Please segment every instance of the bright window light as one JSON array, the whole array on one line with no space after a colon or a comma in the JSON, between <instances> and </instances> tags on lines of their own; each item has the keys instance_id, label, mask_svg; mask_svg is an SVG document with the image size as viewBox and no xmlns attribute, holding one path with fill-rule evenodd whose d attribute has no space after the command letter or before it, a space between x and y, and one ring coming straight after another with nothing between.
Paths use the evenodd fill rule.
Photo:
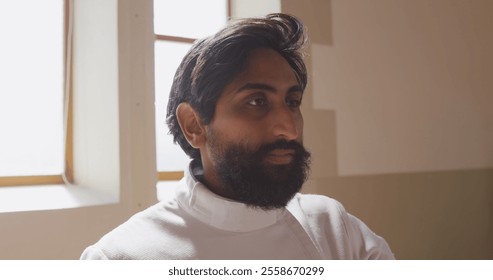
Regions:
<instances>
[{"instance_id":1,"label":"bright window light","mask_svg":"<svg viewBox=\"0 0 493 280\"><path fill-rule=\"evenodd\" d=\"M157 153L157 171L162 172L182 171L190 160L178 145L173 143L172 136L168 134L169 130L165 122L169 93L175 72L185 54L190 48L192 44L180 42L170 37L170 39L157 39L155 45L155 81L156 131ZM168 0L154 0L154 29L156 34L160 35L182 37L192 39L202 38L214 33L227 24L227 0L182 0L178 1Z\"/></svg>"},{"instance_id":2,"label":"bright window light","mask_svg":"<svg viewBox=\"0 0 493 280\"><path fill-rule=\"evenodd\" d=\"M154 29L156 34L193 38L201 38L212 34L224 26L227 20L227 0L154 0Z\"/></svg>"},{"instance_id":3,"label":"bright window light","mask_svg":"<svg viewBox=\"0 0 493 280\"><path fill-rule=\"evenodd\" d=\"M170 90L175 72L182 59L190 47L190 44L164 41L163 41L155 41L155 67L156 95L155 99L156 121L157 160L157 169L160 171L176 171L183 170L189 160L188 156L182 150L179 145L173 143L173 137L167 133L169 130L165 122L166 118L166 112Z\"/></svg>"},{"instance_id":4,"label":"bright window light","mask_svg":"<svg viewBox=\"0 0 493 280\"><path fill-rule=\"evenodd\" d=\"M53 175L62 173L64 157L63 146L63 0L11 0L9 1L0 1L0 33L2 37L0 47L0 129L1 133L0 142L0 176Z\"/></svg>"}]
</instances>

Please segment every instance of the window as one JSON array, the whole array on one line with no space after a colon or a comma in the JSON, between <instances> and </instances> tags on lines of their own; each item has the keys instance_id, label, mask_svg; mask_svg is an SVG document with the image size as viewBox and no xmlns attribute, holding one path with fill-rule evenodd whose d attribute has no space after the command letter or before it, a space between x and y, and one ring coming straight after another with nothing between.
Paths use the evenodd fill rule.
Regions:
<instances>
[{"instance_id":1,"label":"window","mask_svg":"<svg viewBox=\"0 0 493 280\"><path fill-rule=\"evenodd\" d=\"M168 134L168 128L165 121L167 102L173 78L176 70L183 57L196 39L211 35L221 28L226 24L229 12L229 0L211 0L207 1L199 0L174 1L168 0L154 0L154 30L156 35L155 48L155 85L156 131L157 153L157 167L160 180L179 180L183 175L182 171L189 159L178 145L173 144L172 136Z\"/></svg>"},{"instance_id":2,"label":"window","mask_svg":"<svg viewBox=\"0 0 493 280\"><path fill-rule=\"evenodd\" d=\"M66 5L64 0L24 0L20 1L0 1L0 33L2 37L0 56L0 76L3 80L0 84L0 186L36 184L56 184L63 183L62 175L65 167L64 131L64 18Z\"/></svg>"}]
</instances>

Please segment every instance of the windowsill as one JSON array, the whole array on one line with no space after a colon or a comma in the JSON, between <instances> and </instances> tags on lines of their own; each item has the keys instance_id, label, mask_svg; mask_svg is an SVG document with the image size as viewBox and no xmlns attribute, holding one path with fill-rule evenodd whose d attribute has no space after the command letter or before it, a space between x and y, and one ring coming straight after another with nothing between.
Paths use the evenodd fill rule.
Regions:
<instances>
[{"instance_id":1,"label":"windowsill","mask_svg":"<svg viewBox=\"0 0 493 280\"><path fill-rule=\"evenodd\" d=\"M43 186L30 186L4 187L0 188L0 213L28 211L52 210L61 209L66 209L83 207L119 203L119 198L112 195L109 195L96 190L75 186L68 187L64 185L47 185Z\"/></svg>"}]
</instances>

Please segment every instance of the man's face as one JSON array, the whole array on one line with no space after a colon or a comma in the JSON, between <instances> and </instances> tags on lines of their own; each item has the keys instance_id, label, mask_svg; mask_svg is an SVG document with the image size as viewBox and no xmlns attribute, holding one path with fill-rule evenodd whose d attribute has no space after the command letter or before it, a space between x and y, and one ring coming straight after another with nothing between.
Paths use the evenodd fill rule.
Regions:
<instances>
[{"instance_id":1,"label":"man's face","mask_svg":"<svg viewBox=\"0 0 493 280\"><path fill-rule=\"evenodd\" d=\"M227 85L217 103L214 118L206 127L206 142L201 152L206 184L217 193L237 201L266 209L283 207L300 189L306 179L309 168L309 154L302 146L303 121L300 108L303 93L292 69L285 59L276 52L269 49L258 49L251 53L244 71L237 76L231 83Z\"/></svg>"}]
</instances>

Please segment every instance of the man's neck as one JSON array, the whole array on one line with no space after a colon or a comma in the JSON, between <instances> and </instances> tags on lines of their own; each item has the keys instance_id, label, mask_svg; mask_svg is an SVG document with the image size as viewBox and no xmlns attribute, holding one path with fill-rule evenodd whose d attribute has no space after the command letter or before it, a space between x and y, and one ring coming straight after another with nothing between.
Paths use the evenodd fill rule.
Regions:
<instances>
[{"instance_id":1,"label":"man's neck","mask_svg":"<svg viewBox=\"0 0 493 280\"><path fill-rule=\"evenodd\" d=\"M191 166L191 171L194 177L203 184L211 191L217 195L228 199L232 199L232 196L228 194L226 190L220 184L215 172L212 172L212 167L203 167L202 161L198 160L193 160Z\"/></svg>"}]
</instances>

